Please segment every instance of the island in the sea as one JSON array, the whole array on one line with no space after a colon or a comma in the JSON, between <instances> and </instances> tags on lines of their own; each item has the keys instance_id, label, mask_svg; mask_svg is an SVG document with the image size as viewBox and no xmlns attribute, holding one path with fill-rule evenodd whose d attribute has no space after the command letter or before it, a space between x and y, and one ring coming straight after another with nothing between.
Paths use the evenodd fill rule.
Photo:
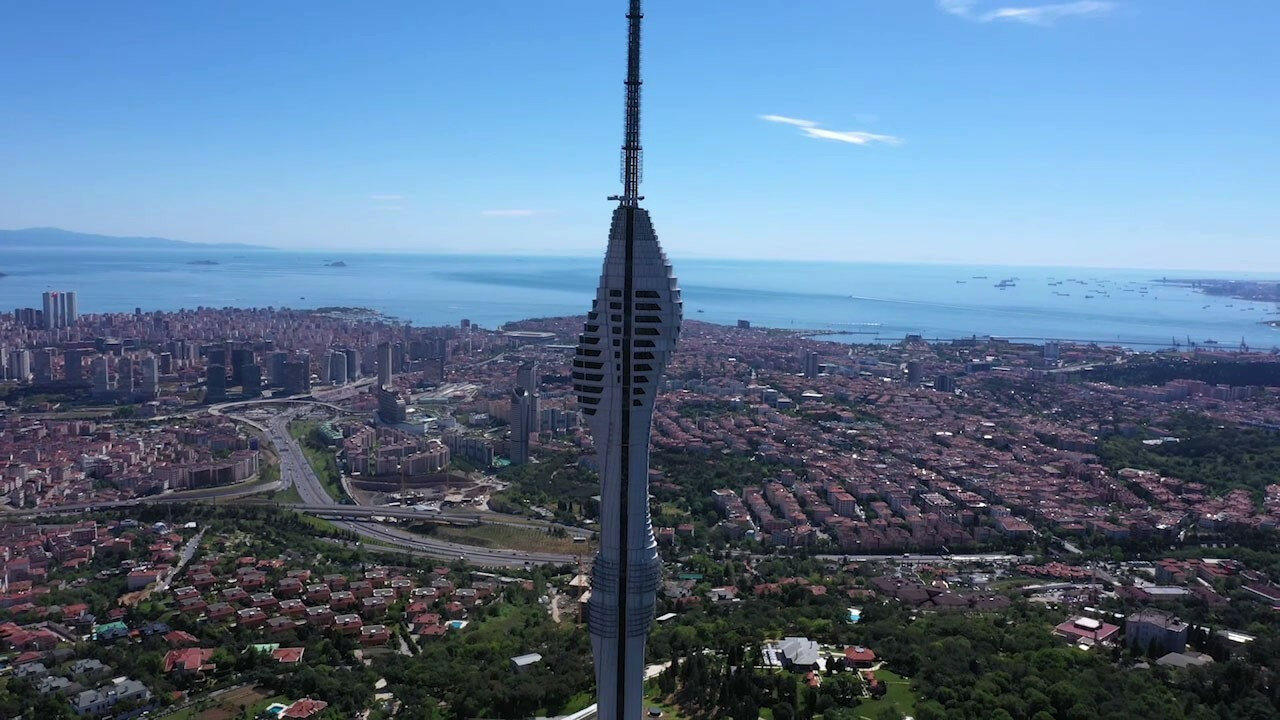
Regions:
<instances>
[{"instance_id":1,"label":"island in the sea","mask_svg":"<svg viewBox=\"0 0 1280 720\"><path fill-rule=\"evenodd\" d=\"M187 265L206 266L215 266L220 264L216 261L207 259L202 259L200 260L193 260L188 262Z\"/></svg>"},{"instance_id":2,"label":"island in the sea","mask_svg":"<svg viewBox=\"0 0 1280 720\"><path fill-rule=\"evenodd\" d=\"M347 264L341 260L326 263L326 267L333 267L338 268L347 267Z\"/></svg>"}]
</instances>

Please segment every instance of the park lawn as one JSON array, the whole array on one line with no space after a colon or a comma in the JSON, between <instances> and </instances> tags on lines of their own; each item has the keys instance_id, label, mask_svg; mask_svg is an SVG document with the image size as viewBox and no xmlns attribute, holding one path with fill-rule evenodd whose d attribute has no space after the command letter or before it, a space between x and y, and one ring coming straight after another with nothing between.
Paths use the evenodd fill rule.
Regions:
<instances>
[{"instance_id":1,"label":"park lawn","mask_svg":"<svg viewBox=\"0 0 1280 720\"><path fill-rule=\"evenodd\" d=\"M244 688L221 697L217 703L205 706L194 704L176 712L162 716L157 720L199 720L242 717L240 703L244 703L250 717L255 717L273 703L287 704L291 701L280 695L267 697L260 691L255 688Z\"/></svg>"},{"instance_id":2,"label":"park lawn","mask_svg":"<svg viewBox=\"0 0 1280 720\"><path fill-rule=\"evenodd\" d=\"M670 702L670 698L664 698L654 681L647 681L644 704L644 715L648 718L648 710L653 707L659 708L662 712L661 720L688 720L689 716L683 713L677 705Z\"/></svg>"},{"instance_id":3,"label":"park lawn","mask_svg":"<svg viewBox=\"0 0 1280 720\"><path fill-rule=\"evenodd\" d=\"M275 493L270 497L274 502L292 504L301 504L302 500L295 486L291 485L284 490Z\"/></svg>"},{"instance_id":4,"label":"park lawn","mask_svg":"<svg viewBox=\"0 0 1280 720\"><path fill-rule=\"evenodd\" d=\"M593 704L596 699L594 692L590 691L582 691L571 697L559 711L559 716L568 715L580 711Z\"/></svg>"},{"instance_id":5,"label":"park lawn","mask_svg":"<svg viewBox=\"0 0 1280 720\"><path fill-rule=\"evenodd\" d=\"M592 542L574 542L569 536L554 536L535 528L527 528L502 525L480 525L471 527L439 526L432 531L431 535L440 539L488 548L499 549L509 549L530 552L548 552L566 554L588 555L595 551Z\"/></svg>"},{"instance_id":6,"label":"park lawn","mask_svg":"<svg viewBox=\"0 0 1280 720\"><path fill-rule=\"evenodd\" d=\"M342 532L342 529L331 522L327 520L302 513L298 513L300 517L305 524L321 532L330 533Z\"/></svg>"},{"instance_id":7,"label":"park lawn","mask_svg":"<svg viewBox=\"0 0 1280 720\"><path fill-rule=\"evenodd\" d=\"M910 680L889 671L882 669L876 671L876 677L886 684L887 688L886 695L880 699L865 701L857 706L857 713L864 718L874 718L886 707L892 707L902 716L913 716L916 699L910 685Z\"/></svg>"}]
</instances>

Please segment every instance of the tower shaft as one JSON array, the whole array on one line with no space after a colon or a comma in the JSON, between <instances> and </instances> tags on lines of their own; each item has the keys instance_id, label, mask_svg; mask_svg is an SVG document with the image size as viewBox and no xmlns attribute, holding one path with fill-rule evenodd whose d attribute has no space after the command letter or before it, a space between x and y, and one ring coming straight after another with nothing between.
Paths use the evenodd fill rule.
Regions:
<instances>
[{"instance_id":1,"label":"tower shaft","mask_svg":"<svg viewBox=\"0 0 1280 720\"><path fill-rule=\"evenodd\" d=\"M620 204L615 208L598 292L579 339L572 375L579 403L593 436L601 484L600 547L593 565L588 615L598 689L597 717L601 720L638 720L642 717L645 644L654 614L660 566L650 519L648 499L649 442L654 400L662 373L676 344L681 318L681 295L646 211L639 206L642 156L640 137L640 36L642 15L639 0L630 0L625 118L622 169L623 195L611 197Z\"/></svg>"}]
</instances>

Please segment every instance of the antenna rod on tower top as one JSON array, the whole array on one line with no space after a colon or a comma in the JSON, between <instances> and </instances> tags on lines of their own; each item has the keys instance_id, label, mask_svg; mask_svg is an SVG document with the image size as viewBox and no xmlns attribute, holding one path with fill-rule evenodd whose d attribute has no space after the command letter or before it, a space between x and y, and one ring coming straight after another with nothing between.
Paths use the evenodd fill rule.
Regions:
<instances>
[{"instance_id":1,"label":"antenna rod on tower top","mask_svg":"<svg viewBox=\"0 0 1280 720\"><path fill-rule=\"evenodd\" d=\"M643 151L641 146L640 131L641 78L640 71L641 36L641 22L643 17L640 0L631 0L628 15L629 24L627 77L625 82L626 90L626 103L622 169L623 194L619 199L624 205L637 206L640 199L639 188L642 176Z\"/></svg>"}]
</instances>

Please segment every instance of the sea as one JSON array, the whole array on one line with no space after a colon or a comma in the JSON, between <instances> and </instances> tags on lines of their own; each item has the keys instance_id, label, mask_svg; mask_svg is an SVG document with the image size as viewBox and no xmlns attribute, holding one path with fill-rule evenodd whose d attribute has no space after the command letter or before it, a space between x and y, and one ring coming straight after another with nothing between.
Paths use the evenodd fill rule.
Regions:
<instances>
[{"instance_id":1,"label":"sea","mask_svg":"<svg viewBox=\"0 0 1280 720\"><path fill-rule=\"evenodd\" d=\"M826 339L854 343L897 342L909 333L936 340L992 335L1025 342L1086 341L1150 349L1192 343L1201 347L1270 349L1280 346L1280 331L1265 322L1280 319L1280 306L1203 294L1193 289L1161 284L1160 278L1267 278L1247 274L1155 270L691 259L673 258L689 319L732 325L743 319L756 326L821 332ZM81 313L144 311L224 306L314 308L328 306L365 307L416 325L448 325L466 319L492 329L519 319L580 314L589 307L600 272L600 258L287 251L201 246L158 250L96 247L72 251L11 247L0 261L0 308L38 307L43 290L76 290Z\"/></svg>"}]
</instances>

